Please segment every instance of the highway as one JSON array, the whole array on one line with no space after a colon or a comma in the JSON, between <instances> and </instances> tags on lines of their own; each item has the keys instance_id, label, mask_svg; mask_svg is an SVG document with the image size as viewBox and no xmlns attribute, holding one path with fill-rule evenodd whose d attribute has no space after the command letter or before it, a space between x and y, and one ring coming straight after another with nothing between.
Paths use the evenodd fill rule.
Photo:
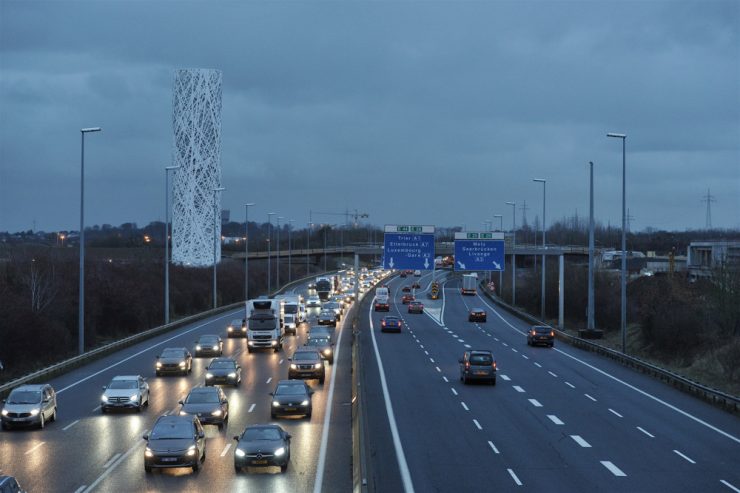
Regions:
<instances>
[{"instance_id":1,"label":"highway","mask_svg":"<svg viewBox=\"0 0 740 493\"><path fill-rule=\"evenodd\" d=\"M279 468L255 469L236 475L233 465L234 435L240 434L247 424L270 423L271 392L277 380L287 378L290 353L305 341L308 324L302 324L296 337L288 336L283 352L246 352L246 339L226 338L226 326L234 318L242 318L242 310L226 313L151 339L101 359L50 381L58 395L58 420L42 430L19 429L0 433L0 474L12 474L29 492L148 491L228 491L321 492L347 491L351 489L351 409L346 403L351 399L351 336L348 329L338 327L335 363L327 368L325 384L321 385L315 380L307 381L314 391L312 419L287 418L274 421L292 434L291 461L286 473L280 475ZM178 411L179 403L193 386L204 385L205 366L211 358L194 358L192 375L155 377L155 357L166 347L186 347L193 353L194 342L200 334L220 334L224 341L224 356L234 357L243 368L242 383L238 388L224 387L230 406L229 424L222 432L215 426L206 426L207 458L201 471L195 474L189 469L164 469L145 474L143 464L145 443L142 437L151 427L158 416ZM141 413L129 412L101 414L99 407L102 389L115 375L142 374L150 385L151 405ZM319 309L311 309L310 316L315 317ZM332 418L327 421L329 408Z\"/></svg>"},{"instance_id":2,"label":"highway","mask_svg":"<svg viewBox=\"0 0 740 493\"><path fill-rule=\"evenodd\" d=\"M399 315L407 322L402 334L379 332L379 323L384 313L375 313L368 302L360 315L360 352L364 367L361 380L366 458L369 466L368 491L446 492L451 491L621 491L625 492L692 491L740 491L740 419L643 375L587 352L556 342L554 349L526 346L526 324L478 296L461 296L459 279L445 281L442 300L430 301L423 292L417 296L426 306L426 314L409 314L400 302L400 288L413 280L397 278L390 282L392 297L391 314ZM458 358L469 349L492 349L498 363L498 385L477 384L463 385L459 378ZM486 323L468 323L468 309L481 306L489 312ZM430 282L429 274L422 278L422 289Z\"/></svg>"}]
</instances>

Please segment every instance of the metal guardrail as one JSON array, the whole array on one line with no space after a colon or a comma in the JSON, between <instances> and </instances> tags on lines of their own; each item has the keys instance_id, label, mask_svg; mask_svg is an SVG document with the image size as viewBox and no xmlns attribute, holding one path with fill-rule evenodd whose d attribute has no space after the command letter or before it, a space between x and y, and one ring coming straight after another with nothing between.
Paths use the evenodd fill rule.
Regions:
<instances>
[{"instance_id":1,"label":"metal guardrail","mask_svg":"<svg viewBox=\"0 0 740 493\"><path fill-rule=\"evenodd\" d=\"M554 331L558 339L573 345L610 358L625 366L635 369L643 373L648 374L680 390L698 397L716 406L735 414L740 413L740 397L732 395L705 385L636 357L624 354L608 347L569 334L555 327L551 326L505 302L490 292L482 282L482 291L492 301L523 320L534 324L548 326Z\"/></svg>"},{"instance_id":2,"label":"metal guardrail","mask_svg":"<svg viewBox=\"0 0 740 493\"><path fill-rule=\"evenodd\" d=\"M40 382L54 376L61 374L124 348L164 333L172 331L190 323L198 321L244 306L244 301L238 302L188 316L166 325L159 326L104 345L84 353L51 365L45 368L6 383L0 386L0 397L4 397L14 388L20 385ZM314 275L298 279L283 286L272 294L275 295L305 281L317 277ZM330 271L325 274L329 274L336 271Z\"/></svg>"}]
</instances>

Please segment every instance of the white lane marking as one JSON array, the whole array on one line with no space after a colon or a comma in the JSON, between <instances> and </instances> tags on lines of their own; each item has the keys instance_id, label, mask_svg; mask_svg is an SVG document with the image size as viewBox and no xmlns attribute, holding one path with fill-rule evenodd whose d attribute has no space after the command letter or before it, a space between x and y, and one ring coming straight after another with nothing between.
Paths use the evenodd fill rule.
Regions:
<instances>
[{"instance_id":1,"label":"white lane marking","mask_svg":"<svg viewBox=\"0 0 740 493\"><path fill-rule=\"evenodd\" d=\"M466 405L464 401L463 403L461 400L461 404L463 408L467 411L469 411L469 409L467 405Z\"/></svg>"},{"instance_id":2,"label":"white lane marking","mask_svg":"<svg viewBox=\"0 0 740 493\"><path fill-rule=\"evenodd\" d=\"M458 394L458 392L453 388L451 388L452 393L457 396Z\"/></svg>"},{"instance_id":3,"label":"white lane marking","mask_svg":"<svg viewBox=\"0 0 740 493\"><path fill-rule=\"evenodd\" d=\"M444 376L443 375L443 379L445 382L449 382L449 380Z\"/></svg>"},{"instance_id":4,"label":"white lane marking","mask_svg":"<svg viewBox=\"0 0 740 493\"><path fill-rule=\"evenodd\" d=\"M737 488L728 482L724 480L720 480L721 483L730 488L737 493L740 493L740 489Z\"/></svg>"},{"instance_id":5,"label":"white lane marking","mask_svg":"<svg viewBox=\"0 0 740 493\"><path fill-rule=\"evenodd\" d=\"M285 359L280 359L279 362L279 364L283 364L284 360Z\"/></svg>"},{"instance_id":6,"label":"white lane marking","mask_svg":"<svg viewBox=\"0 0 740 493\"><path fill-rule=\"evenodd\" d=\"M504 342L502 344L507 347L508 347L508 344Z\"/></svg>"},{"instance_id":7,"label":"white lane marking","mask_svg":"<svg viewBox=\"0 0 740 493\"><path fill-rule=\"evenodd\" d=\"M584 393L584 397L585 396L591 400L595 402L598 400L588 394Z\"/></svg>"},{"instance_id":8,"label":"white lane marking","mask_svg":"<svg viewBox=\"0 0 740 493\"><path fill-rule=\"evenodd\" d=\"M506 375L502 374L501 376L500 374L500 378L501 378L506 381L510 381L512 379Z\"/></svg>"},{"instance_id":9,"label":"white lane marking","mask_svg":"<svg viewBox=\"0 0 740 493\"><path fill-rule=\"evenodd\" d=\"M337 372L332 370L326 404L326 409L322 431L316 478L314 485L314 493L321 493L323 485L323 481L326 464L326 457L331 418L333 406L333 400L336 376ZM341 347L342 337L347 328L346 320L345 318L336 343L335 356L338 359ZM375 341L374 331L372 325L372 310L368 314L371 321L371 333L374 343Z\"/></svg>"},{"instance_id":10,"label":"white lane marking","mask_svg":"<svg viewBox=\"0 0 740 493\"><path fill-rule=\"evenodd\" d=\"M600 463L616 476L628 476L610 461L600 461Z\"/></svg>"},{"instance_id":11,"label":"white lane marking","mask_svg":"<svg viewBox=\"0 0 740 493\"><path fill-rule=\"evenodd\" d=\"M101 405L100 405L96 406L96 407L92 409L92 412L96 412L100 410L101 409Z\"/></svg>"},{"instance_id":12,"label":"white lane marking","mask_svg":"<svg viewBox=\"0 0 740 493\"><path fill-rule=\"evenodd\" d=\"M552 371L548 371L548 373L552 376L557 378L557 374L553 373Z\"/></svg>"},{"instance_id":13,"label":"white lane marking","mask_svg":"<svg viewBox=\"0 0 740 493\"><path fill-rule=\"evenodd\" d=\"M465 342L462 338L458 338L458 340L460 343L464 343Z\"/></svg>"},{"instance_id":14,"label":"white lane marking","mask_svg":"<svg viewBox=\"0 0 740 493\"><path fill-rule=\"evenodd\" d=\"M426 356L427 355L428 356L429 355L428 351L425 350L424 352Z\"/></svg>"},{"instance_id":15,"label":"white lane marking","mask_svg":"<svg viewBox=\"0 0 740 493\"><path fill-rule=\"evenodd\" d=\"M524 393L525 391L522 387L518 386L513 386L513 389L520 393Z\"/></svg>"},{"instance_id":16,"label":"white lane marking","mask_svg":"<svg viewBox=\"0 0 740 493\"><path fill-rule=\"evenodd\" d=\"M231 443L227 443L220 455L220 457L225 457L225 456L228 452L230 449L232 444Z\"/></svg>"},{"instance_id":17,"label":"white lane marking","mask_svg":"<svg viewBox=\"0 0 740 493\"><path fill-rule=\"evenodd\" d=\"M642 428L638 426L636 428L643 433L650 437L650 438L654 438L654 435L653 435Z\"/></svg>"},{"instance_id":18,"label":"white lane marking","mask_svg":"<svg viewBox=\"0 0 740 493\"><path fill-rule=\"evenodd\" d=\"M472 347L468 344L464 344L465 347L469 349Z\"/></svg>"},{"instance_id":19,"label":"white lane marking","mask_svg":"<svg viewBox=\"0 0 740 493\"><path fill-rule=\"evenodd\" d=\"M421 349L424 349L424 346L420 344Z\"/></svg>"},{"instance_id":20,"label":"white lane marking","mask_svg":"<svg viewBox=\"0 0 740 493\"><path fill-rule=\"evenodd\" d=\"M63 431L67 431L70 428L77 424L80 420L78 419L69 424L62 429Z\"/></svg>"},{"instance_id":21,"label":"white lane marking","mask_svg":"<svg viewBox=\"0 0 740 493\"><path fill-rule=\"evenodd\" d=\"M93 483L84 490L83 489L84 493L89 493L102 481L122 462L134 451L141 446L141 443L137 441L131 448L122 455L107 468ZM148 430L144 430L141 434L146 434Z\"/></svg>"},{"instance_id":22,"label":"white lane marking","mask_svg":"<svg viewBox=\"0 0 740 493\"><path fill-rule=\"evenodd\" d=\"M489 446L490 446L494 453L498 454L500 453L499 451L491 441L488 441Z\"/></svg>"},{"instance_id":23,"label":"white lane marking","mask_svg":"<svg viewBox=\"0 0 740 493\"><path fill-rule=\"evenodd\" d=\"M103 465L103 468L107 468L111 466L111 464L117 460L121 455L121 453L117 453Z\"/></svg>"},{"instance_id":24,"label":"white lane marking","mask_svg":"<svg viewBox=\"0 0 740 493\"><path fill-rule=\"evenodd\" d=\"M430 357L429 360L430 358L430 362L435 363L434 359Z\"/></svg>"},{"instance_id":25,"label":"white lane marking","mask_svg":"<svg viewBox=\"0 0 740 493\"><path fill-rule=\"evenodd\" d=\"M498 341L500 340L496 337L494 337L495 341L499 342Z\"/></svg>"},{"instance_id":26,"label":"white lane marking","mask_svg":"<svg viewBox=\"0 0 740 493\"><path fill-rule=\"evenodd\" d=\"M507 470L512 478L518 486L522 486L522 483L512 469L507 469Z\"/></svg>"},{"instance_id":27,"label":"white lane marking","mask_svg":"<svg viewBox=\"0 0 740 493\"><path fill-rule=\"evenodd\" d=\"M482 430L482 427L479 422L475 419L473 419L473 421L476 427L480 430Z\"/></svg>"},{"instance_id":28,"label":"white lane marking","mask_svg":"<svg viewBox=\"0 0 740 493\"><path fill-rule=\"evenodd\" d=\"M513 352L518 353L518 352L515 348L511 348Z\"/></svg>"},{"instance_id":29,"label":"white lane marking","mask_svg":"<svg viewBox=\"0 0 740 493\"><path fill-rule=\"evenodd\" d=\"M438 372L441 372L441 369L437 366L435 367Z\"/></svg>"},{"instance_id":30,"label":"white lane marking","mask_svg":"<svg viewBox=\"0 0 740 493\"><path fill-rule=\"evenodd\" d=\"M86 487L86 485L83 485L77 489L74 493L82 493Z\"/></svg>"},{"instance_id":31,"label":"white lane marking","mask_svg":"<svg viewBox=\"0 0 740 493\"><path fill-rule=\"evenodd\" d=\"M540 403L535 399L528 399L531 404L536 407L542 407L542 404Z\"/></svg>"},{"instance_id":32,"label":"white lane marking","mask_svg":"<svg viewBox=\"0 0 740 493\"><path fill-rule=\"evenodd\" d=\"M570 435L571 438L582 447L586 448L590 448L592 446L580 436L578 435Z\"/></svg>"},{"instance_id":33,"label":"white lane marking","mask_svg":"<svg viewBox=\"0 0 740 493\"><path fill-rule=\"evenodd\" d=\"M61 393L106 371L142 354L166 343L205 326L218 320L232 316L235 313L242 313L244 310L235 310L210 320L207 322L196 326L188 330L181 332L172 337L148 347L123 359L119 360L111 365L81 379L55 392L58 394Z\"/></svg>"},{"instance_id":34,"label":"white lane marking","mask_svg":"<svg viewBox=\"0 0 740 493\"><path fill-rule=\"evenodd\" d=\"M623 418L623 416L617 412L610 408L608 410L614 414L615 415L621 418Z\"/></svg>"},{"instance_id":35,"label":"white lane marking","mask_svg":"<svg viewBox=\"0 0 740 493\"><path fill-rule=\"evenodd\" d=\"M695 464L696 462L682 453L675 449L672 451L692 464Z\"/></svg>"},{"instance_id":36,"label":"white lane marking","mask_svg":"<svg viewBox=\"0 0 740 493\"><path fill-rule=\"evenodd\" d=\"M565 384L574 389L575 389L575 386L568 382L565 382Z\"/></svg>"},{"instance_id":37,"label":"white lane marking","mask_svg":"<svg viewBox=\"0 0 740 493\"><path fill-rule=\"evenodd\" d=\"M486 333L487 336L490 337L491 337L491 334L490 333Z\"/></svg>"},{"instance_id":38,"label":"white lane marking","mask_svg":"<svg viewBox=\"0 0 740 493\"><path fill-rule=\"evenodd\" d=\"M406 493L413 493L414 489L408 465L406 460L390 398L382 360L379 351L375 335L372 317L372 312L368 313L371 337L378 367L381 385L385 402L386 412L388 418L395 450L400 473L404 489ZM315 484L314 493L321 493L321 487L318 476ZM332 372L332 383L334 376L337 372ZM324 444L322 440L322 449L325 453ZM323 479L323 470L321 470L321 479ZM328 427L324 430L328 433Z\"/></svg>"},{"instance_id":39,"label":"white lane marking","mask_svg":"<svg viewBox=\"0 0 740 493\"><path fill-rule=\"evenodd\" d=\"M522 353L522 357L526 359L529 359L529 357L523 354Z\"/></svg>"},{"instance_id":40,"label":"white lane marking","mask_svg":"<svg viewBox=\"0 0 740 493\"><path fill-rule=\"evenodd\" d=\"M547 416L554 424L559 425L564 425L564 422L560 420L557 416L553 415L547 415Z\"/></svg>"},{"instance_id":41,"label":"white lane marking","mask_svg":"<svg viewBox=\"0 0 740 493\"><path fill-rule=\"evenodd\" d=\"M266 384L268 384L272 381L272 377L270 377L266 380Z\"/></svg>"},{"instance_id":42,"label":"white lane marking","mask_svg":"<svg viewBox=\"0 0 740 493\"><path fill-rule=\"evenodd\" d=\"M41 442L36 445L32 447L32 448L25 452L25 456L26 455L30 454L40 447L45 444L45 442Z\"/></svg>"},{"instance_id":43,"label":"white lane marking","mask_svg":"<svg viewBox=\"0 0 740 493\"><path fill-rule=\"evenodd\" d=\"M542 368L542 365L538 364L540 363L534 362L534 365L540 368Z\"/></svg>"}]
</instances>

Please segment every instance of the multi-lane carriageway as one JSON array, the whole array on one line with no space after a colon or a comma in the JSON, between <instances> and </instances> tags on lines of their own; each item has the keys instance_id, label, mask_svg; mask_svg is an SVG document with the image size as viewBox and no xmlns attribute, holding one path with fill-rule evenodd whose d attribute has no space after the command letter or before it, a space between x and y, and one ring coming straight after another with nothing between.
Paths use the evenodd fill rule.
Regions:
<instances>
[{"instance_id":1,"label":"multi-lane carriageway","mask_svg":"<svg viewBox=\"0 0 740 493\"><path fill-rule=\"evenodd\" d=\"M395 278L389 282L392 294L391 314L399 314L407 321L403 333L379 333L380 314L373 313L370 302L360 306L359 325L362 430L367 490L376 492L489 491L620 491L631 492L690 491L740 491L740 420L658 382L595 355L556 343L556 348L530 348L525 341L526 325L478 297L460 296L458 280L446 279L441 300L433 302L418 294L428 308L424 315L410 315L400 303L400 288L412 280ZM245 340L225 338L225 325L240 312L231 312L150 340L73 371L50 382L58 391L59 419L42 430L23 430L0 433L0 474L15 474L30 491L224 491L273 491L340 492L352 490L350 329L344 326L338 331L337 358L323 386L311 380L315 392L313 419L278 420L294 436L290 468L284 475L272 470L234 474L232 436L251 423L269 422L269 394L276 380L287 377L287 355L306 338L305 326L282 353L246 353ZM225 389L231 405L230 425L223 431L207 425L207 459L200 473L176 469L144 474L142 437L159 415L177 411L177 403L192 386L202 385L207 358L195 359L194 372L188 377L154 377L154 356L167 346L192 346L196 337L207 332L224 336L225 354L236 358L244 369L242 386ZM151 407L140 414L99 414L100 388L116 375L141 373L151 385ZM488 348L494 352L499 367L498 385L461 385L457 360L466 348ZM487 323L468 323L467 310L474 305L488 309ZM422 277L422 288L429 285L430 275Z\"/></svg>"}]
</instances>

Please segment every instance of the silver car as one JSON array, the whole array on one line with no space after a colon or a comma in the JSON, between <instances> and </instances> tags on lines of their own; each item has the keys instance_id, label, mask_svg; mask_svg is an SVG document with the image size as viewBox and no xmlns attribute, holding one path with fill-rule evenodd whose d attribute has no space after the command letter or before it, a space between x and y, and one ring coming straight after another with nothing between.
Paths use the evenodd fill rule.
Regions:
<instances>
[{"instance_id":1,"label":"silver car","mask_svg":"<svg viewBox=\"0 0 740 493\"><path fill-rule=\"evenodd\" d=\"M23 385L13 390L5 401L3 408L0 412L0 419L3 430L16 426L37 426L43 430L47 421L56 421L57 407L56 394L53 388L47 384L39 384L37 385Z\"/></svg>"},{"instance_id":2,"label":"silver car","mask_svg":"<svg viewBox=\"0 0 740 493\"><path fill-rule=\"evenodd\" d=\"M104 391L101 397L101 411L103 414L112 409L133 409L140 413L144 406L149 407L149 386L142 376L138 375L133 375L129 376L115 376L108 385L103 387Z\"/></svg>"}]
</instances>

